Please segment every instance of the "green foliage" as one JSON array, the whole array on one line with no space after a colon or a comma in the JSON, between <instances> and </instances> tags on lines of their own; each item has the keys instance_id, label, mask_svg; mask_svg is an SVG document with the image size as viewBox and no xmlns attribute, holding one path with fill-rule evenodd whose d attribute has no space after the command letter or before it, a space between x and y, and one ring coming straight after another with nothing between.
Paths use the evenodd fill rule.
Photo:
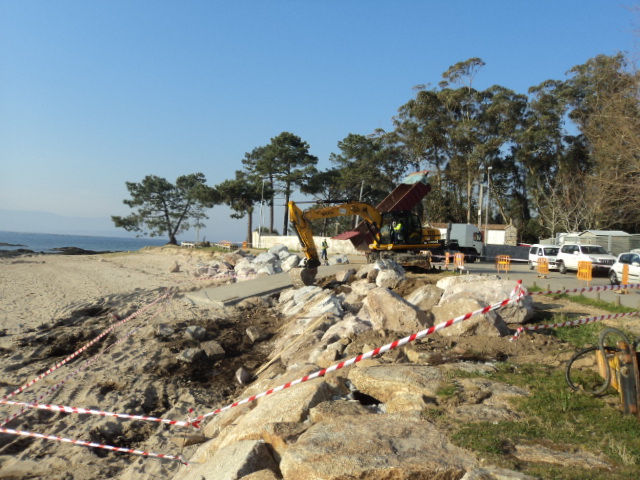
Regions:
<instances>
[{"instance_id":1,"label":"green foliage","mask_svg":"<svg viewBox=\"0 0 640 480\"><path fill-rule=\"evenodd\" d=\"M431 193L424 199L425 219L434 222L477 222L476 213L481 206L479 197L480 183L489 188L490 222L513 223L519 230L520 240L531 242L558 232L613 227L634 233L640 224L640 211L634 207L640 190L637 173L640 168L640 107L638 103L640 76L630 68L623 54L611 56L600 55L570 69L567 80L550 79L531 87L525 95L496 84L480 91L474 84L486 63L477 57L456 63L446 70L437 86L417 86L415 96L399 107L391 132L377 131L370 135L351 133L338 142L339 152L331 154L332 169L322 172L316 171L317 158L309 153L309 145L292 133L284 132L246 154L243 161L245 173L263 184L262 193L270 208L270 230L274 228L273 219L274 195L283 195L286 203L295 189L322 199L360 200L376 205L395 188L405 174L422 169L430 170ZM323 232L352 227L343 219L333 219L320 226ZM568 118L575 123L577 133L565 124ZM282 233L287 233L287 209Z\"/></svg>"},{"instance_id":2,"label":"green foliage","mask_svg":"<svg viewBox=\"0 0 640 480\"><path fill-rule=\"evenodd\" d=\"M154 236L168 235L170 244L177 244L176 235L187 230L193 226L200 227L204 226L202 220L208 218L204 212L204 208L212 208L219 200L218 192L213 188L207 186L205 177L202 172L178 177L175 184L170 183L166 179L152 175L147 175L141 183L125 182L132 198L122 201L131 208L137 208L137 211L125 217L117 216L111 216L115 226L130 231L140 232L145 235Z\"/></svg>"},{"instance_id":3,"label":"green foliage","mask_svg":"<svg viewBox=\"0 0 640 480\"><path fill-rule=\"evenodd\" d=\"M494 464L519 470L530 475L537 475L544 478L583 479L615 479L638 478L640 461L640 424L634 416L622 414L618 409L610 406L600 398L571 391L567 387L562 370L530 365L518 366L499 363L497 372L488 377L498 381L527 388L529 396L514 402L513 406L521 416L520 420L491 423L481 422L458 424L451 438L459 446L477 451ZM540 464L517 464L510 455L515 446L520 444L541 444L550 449L568 452L579 450L589 451L595 454L604 453L614 465L614 470L581 469ZM424 415L431 419L438 417L428 412Z\"/></svg>"},{"instance_id":4,"label":"green foliage","mask_svg":"<svg viewBox=\"0 0 640 480\"><path fill-rule=\"evenodd\" d=\"M266 182L266 187L261 192L270 207L270 229L274 231L274 202L274 195L278 193L284 194L286 205L294 188L306 188L318 172L315 167L319 159L309 153L309 145L299 137L289 132L283 132L276 137L272 138L268 145L255 148L252 152L245 154L245 158L242 162L248 177L252 178L254 182ZM288 209L285 208L283 233L287 235Z\"/></svg>"}]
</instances>

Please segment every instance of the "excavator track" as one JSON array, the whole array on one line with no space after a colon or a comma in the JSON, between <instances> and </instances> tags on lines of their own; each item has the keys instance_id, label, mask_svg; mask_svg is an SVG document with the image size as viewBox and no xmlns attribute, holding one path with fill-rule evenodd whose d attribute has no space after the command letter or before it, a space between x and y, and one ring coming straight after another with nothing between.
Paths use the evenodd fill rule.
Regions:
<instances>
[{"instance_id":1,"label":"excavator track","mask_svg":"<svg viewBox=\"0 0 640 480\"><path fill-rule=\"evenodd\" d=\"M295 288L300 288L306 286L310 286L314 285L317 274L318 268L306 268L295 268L291 269L289 273L292 283Z\"/></svg>"}]
</instances>

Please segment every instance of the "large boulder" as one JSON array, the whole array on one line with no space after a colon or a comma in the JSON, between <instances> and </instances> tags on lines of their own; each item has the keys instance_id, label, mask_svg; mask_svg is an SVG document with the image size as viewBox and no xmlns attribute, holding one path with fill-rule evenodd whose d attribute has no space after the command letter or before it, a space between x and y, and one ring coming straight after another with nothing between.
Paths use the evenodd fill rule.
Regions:
<instances>
[{"instance_id":1,"label":"large boulder","mask_svg":"<svg viewBox=\"0 0 640 480\"><path fill-rule=\"evenodd\" d=\"M445 289L438 306L443 306L451 302L455 302L462 298L472 299L482 306L492 305L509 298L513 293L517 285L516 281L499 279L492 277L470 275L468 276L449 277L438 282L438 287ZM534 313L533 302L531 296L524 294L519 302L510 304L494 311L505 323L522 324L532 318ZM460 311L458 315L468 312Z\"/></svg>"},{"instance_id":2,"label":"large boulder","mask_svg":"<svg viewBox=\"0 0 640 480\"><path fill-rule=\"evenodd\" d=\"M274 265L279 261L279 257L277 255L270 252L262 252L252 261L256 264L268 264L273 266Z\"/></svg>"},{"instance_id":3,"label":"large boulder","mask_svg":"<svg viewBox=\"0 0 640 480\"><path fill-rule=\"evenodd\" d=\"M283 272L287 272L294 268L298 267L301 260L299 256L294 254L290 254L282 259L280 265Z\"/></svg>"},{"instance_id":4,"label":"large boulder","mask_svg":"<svg viewBox=\"0 0 640 480\"><path fill-rule=\"evenodd\" d=\"M438 304L443 295L443 290L435 285L424 285L419 287L406 296L405 299L410 303L423 310L428 312L432 310L432 308Z\"/></svg>"},{"instance_id":5,"label":"large boulder","mask_svg":"<svg viewBox=\"0 0 640 480\"><path fill-rule=\"evenodd\" d=\"M361 319L370 321L375 329L382 330L389 332L408 333L414 333L432 325L424 312L405 300L397 294L383 287L379 287L370 291L366 298L363 301L363 305L358 315Z\"/></svg>"},{"instance_id":6,"label":"large boulder","mask_svg":"<svg viewBox=\"0 0 640 480\"><path fill-rule=\"evenodd\" d=\"M509 335L511 332L505 322L493 310L487 313L475 315L466 320L458 322L446 328L438 330L439 335L452 337L463 336L481 335L485 336L496 337ZM482 309L488 305L475 299L463 296L459 296L450 299L446 302L434 307L432 311L435 319L434 323L438 325L442 323Z\"/></svg>"},{"instance_id":7,"label":"large boulder","mask_svg":"<svg viewBox=\"0 0 640 480\"><path fill-rule=\"evenodd\" d=\"M338 255L332 256L328 259L328 263L331 265L346 264L350 263L349 262L348 256L343 254L344 255Z\"/></svg>"},{"instance_id":8,"label":"large boulder","mask_svg":"<svg viewBox=\"0 0 640 480\"><path fill-rule=\"evenodd\" d=\"M391 289L396 288L406 277L406 273L403 267L402 267L393 260L382 259L375 262L375 268L378 272L375 278L375 282L377 286Z\"/></svg>"},{"instance_id":9,"label":"large boulder","mask_svg":"<svg viewBox=\"0 0 640 480\"><path fill-rule=\"evenodd\" d=\"M245 277L250 276L255 274L255 268L251 259L245 258L239 262L235 265L234 270L235 274L240 277Z\"/></svg>"},{"instance_id":10,"label":"large boulder","mask_svg":"<svg viewBox=\"0 0 640 480\"><path fill-rule=\"evenodd\" d=\"M193 463L183 467L178 476L183 480L238 480L260 470L278 470L278 467L266 443L261 440L248 440L232 444L218 450L209 461L203 464Z\"/></svg>"},{"instance_id":11,"label":"large boulder","mask_svg":"<svg viewBox=\"0 0 640 480\"><path fill-rule=\"evenodd\" d=\"M276 244L268 250L268 253L280 258L280 259L285 258L290 254L287 246L286 246L282 244Z\"/></svg>"},{"instance_id":12,"label":"large boulder","mask_svg":"<svg viewBox=\"0 0 640 480\"><path fill-rule=\"evenodd\" d=\"M224 254L221 258L222 262L223 262L232 266L234 266L245 258L242 255L237 252L229 252Z\"/></svg>"},{"instance_id":13,"label":"large boulder","mask_svg":"<svg viewBox=\"0 0 640 480\"><path fill-rule=\"evenodd\" d=\"M279 300L281 307L281 312L286 316L293 316L303 311L308 304L313 298L328 295L323 289L317 286L306 286L298 289L290 289L285 291L280 295Z\"/></svg>"},{"instance_id":14,"label":"large boulder","mask_svg":"<svg viewBox=\"0 0 640 480\"><path fill-rule=\"evenodd\" d=\"M470 453L450 443L445 435L429 422L420 420L419 416L367 415L340 416L314 424L298 438L297 442L283 452L280 467L284 480L338 480L350 478L362 480L377 480L382 479L407 480L423 478L444 479L460 478L468 470L477 466L477 462Z\"/></svg>"},{"instance_id":15,"label":"large boulder","mask_svg":"<svg viewBox=\"0 0 640 480\"><path fill-rule=\"evenodd\" d=\"M438 367L415 365L382 364L369 367L350 369L348 378L358 390L384 403L388 403L396 396L409 393L429 397L436 397L439 387L447 378Z\"/></svg>"}]
</instances>

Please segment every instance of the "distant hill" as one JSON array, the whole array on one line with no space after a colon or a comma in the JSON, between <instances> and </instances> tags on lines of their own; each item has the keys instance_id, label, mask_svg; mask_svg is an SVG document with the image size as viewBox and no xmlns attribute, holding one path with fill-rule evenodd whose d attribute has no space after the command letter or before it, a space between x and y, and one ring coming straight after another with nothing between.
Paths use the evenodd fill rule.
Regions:
<instances>
[{"instance_id":1,"label":"distant hill","mask_svg":"<svg viewBox=\"0 0 640 480\"><path fill-rule=\"evenodd\" d=\"M65 216L39 211L25 211L0 209L0 231L12 231L30 233L41 233L108 236L130 236L125 230L115 228L110 218L92 217L86 218Z\"/></svg>"},{"instance_id":2,"label":"distant hill","mask_svg":"<svg viewBox=\"0 0 640 480\"><path fill-rule=\"evenodd\" d=\"M0 231L8 231L28 233L40 233L101 236L132 237L136 234L115 227L110 217L76 217L60 215L41 211L28 211L0 209ZM229 217L232 212L227 206L217 206L207 212L210 218L204 222L208 227L200 231L199 240L207 239L214 242L222 240L241 242L246 238L247 219L236 219ZM191 241L196 241L196 233L193 229L180 235L180 240ZM254 228L258 229L259 221L258 214L254 214Z\"/></svg>"}]
</instances>

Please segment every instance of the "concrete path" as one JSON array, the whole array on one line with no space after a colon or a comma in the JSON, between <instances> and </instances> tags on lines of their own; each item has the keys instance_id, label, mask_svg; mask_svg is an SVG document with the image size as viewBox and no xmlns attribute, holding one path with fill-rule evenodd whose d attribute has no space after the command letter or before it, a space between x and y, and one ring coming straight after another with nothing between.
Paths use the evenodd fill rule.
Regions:
<instances>
[{"instance_id":1,"label":"concrete path","mask_svg":"<svg viewBox=\"0 0 640 480\"><path fill-rule=\"evenodd\" d=\"M289 273L280 273L225 285L208 288L199 291L186 294L186 298L196 304L229 306L251 297L268 295L293 287ZM337 264L339 265L322 266L318 268L317 278L323 278L332 275L349 268L360 268L359 264Z\"/></svg>"},{"instance_id":2,"label":"concrete path","mask_svg":"<svg viewBox=\"0 0 640 480\"><path fill-rule=\"evenodd\" d=\"M186 297L196 304L232 305L250 297L271 294L293 287L288 272L225 285L208 288L195 292L188 293ZM577 280L575 272L570 272L564 275L553 270L546 278L539 278L536 271L529 270L528 265L524 264L511 264L511 270L507 273L501 272L499 276L517 281L521 279L526 287L536 286L544 290L555 290L576 289L586 287L586 282ZM591 292L583 292L585 296L613 303L618 303L627 307L640 310L640 289L630 289L628 294L620 294L613 291ZM364 258L354 258L353 263L318 267L318 278L327 277L347 268L359 268L364 262ZM465 270L472 274L492 275L497 273L494 265L487 263L474 263L465 265ZM589 286L594 287L610 285L608 278L603 275L594 277ZM579 295L578 292L571 295Z\"/></svg>"}]
</instances>

